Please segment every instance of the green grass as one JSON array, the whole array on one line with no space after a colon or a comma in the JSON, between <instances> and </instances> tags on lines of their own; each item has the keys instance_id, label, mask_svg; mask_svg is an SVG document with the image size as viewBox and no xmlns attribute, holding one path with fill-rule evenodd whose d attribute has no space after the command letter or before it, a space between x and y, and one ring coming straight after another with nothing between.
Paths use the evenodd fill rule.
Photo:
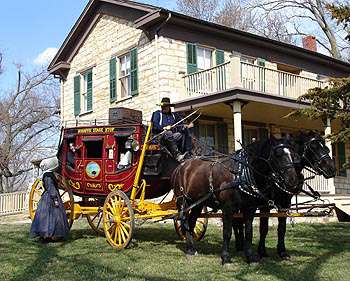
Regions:
<instances>
[{"instance_id":1,"label":"green grass","mask_svg":"<svg viewBox=\"0 0 350 281\"><path fill-rule=\"evenodd\" d=\"M277 257L275 248L276 240L276 227L271 227L267 243L268 251L271 257L254 266L250 266L245 263L244 258L236 253L234 249L234 239L231 244L233 264L228 267L222 267L220 263L220 255L222 239L221 228L210 224L205 239L197 244L199 255L189 258L184 255L184 242L178 240L172 224L145 224L136 228L135 238L130 248L121 252L117 252L108 245L104 237L97 237L84 221L76 223L72 229L70 238L67 242L46 244L28 238L29 225L0 225L0 280L22 281L27 280L80 280L84 281L97 280L157 280L161 281L184 280L302 280L312 281L325 280L329 281L334 280L346 281L350 279L350 224L298 224L293 228L288 225L287 246L292 257L291 261L282 261Z\"/></svg>"}]
</instances>

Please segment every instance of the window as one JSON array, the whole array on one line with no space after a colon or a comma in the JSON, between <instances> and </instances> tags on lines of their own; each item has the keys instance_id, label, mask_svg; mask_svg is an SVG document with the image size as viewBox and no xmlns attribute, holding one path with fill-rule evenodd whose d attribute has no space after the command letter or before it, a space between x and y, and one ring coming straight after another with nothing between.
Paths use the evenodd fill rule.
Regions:
<instances>
[{"instance_id":1,"label":"window","mask_svg":"<svg viewBox=\"0 0 350 281\"><path fill-rule=\"evenodd\" d=\"M208 69L212 67L212 50L207 48L199 47L197 47L197 63L198 71L204 70Z\"/></svg>"},{"instance_id":2,"label":"window","mask_svg":"<svg viewBox=\"0 0 350 281\"><path fill-rule=\"evenodd\" d=\"M258 141L263 140L268 138L268 129L264 127L258 127L246 125L243 125L243 145L245 146L250 144L254 142L254 141Z\"/></svg>"},{"instance_id":3,"label":"window","mask_svg":"<svg viewBox=\"0 0 350 281\"><path fill-rule=\"evenodd\" d=\"M120 76L119 80L121 85L121 97L124 98L130 96L131 96L131 70L130 57L130 53L129 53L119 57L120 72Z\"/></svg>"},{"instance_id":4,"label":"window","mask_svg":"<svg viewBox=\"0 0 350 281\"><path fill-rule=\"evenodd\" d=\"M199 140L200 144L207 146L208 150L201 153L205 154L210 154L210 149L216 150L222 153L227 153L228 151L227 129L227 125L224 123L220 123L216 124L200 124L193 128L193 134L195 138Z\"/></svg>"},{"instance_id":5,"label":"window","mask_svg":"<svg viewBox=\"0 0 350 281\"><path fill-rule=\"evenodd\" d=\"M88 140L84 141L86 152L86 157L87 159L94 158L102 158L103 145L103 141L101 140Z\"/></svg>"}]
</instances>

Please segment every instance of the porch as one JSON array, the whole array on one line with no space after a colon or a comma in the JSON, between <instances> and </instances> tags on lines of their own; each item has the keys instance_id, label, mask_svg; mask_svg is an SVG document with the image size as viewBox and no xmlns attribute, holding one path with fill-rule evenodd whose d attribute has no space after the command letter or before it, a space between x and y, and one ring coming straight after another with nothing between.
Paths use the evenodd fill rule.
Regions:
<instances>
[{"instance_id":1,"label":"porch","mask_svg":"<svg viewBox=\"0 0 350 281\"><path fill-rule=\"evenodd\" d=\"M176 103L174 108L179 109L200 108L202 115L195 127L194 135L203 141L224 153L231 152L240 148L242 142L245 146L255 140L259 140L264 138L271 134L280 137L290 134L295 134L301 130L316 130L328 134L331 130L330 126L324 127L322 122L317 120L297 119L293 119L285 118L285 116L300 105L294 102L282 103L285 101L259 100L254 96L249 100L249 95L235 94L235 91L229 91L230 96L222 96L225 94L210 94L205 97L199 97ZM345 196L350 197L350 173L349 169L345 174L340 174L335 178L326 180L323 176L315 176L305 169L303 173L307 183L315 190L319 192L324 196ZM350 152L348 143L346 153ZM327 143L331 150L331 144ZM221 140L225 137L225 141Z\"/></svg>"},{"instance_id":2,"label":"porch","mask_svg":"<svg viewBox=\"0 0 350 281\"><path fill-rule=\"evenodd\" d=\"M265 66L258 65L243 61L239 56L233 56L229 61L211 68L193 73L183 76L185 91L186 98L222 92L235 88L241 88L267 94L295 99L306 93L308 89L316 87L324 88L327 82L317 79L318 75L301 71L299 75L277 69L277 65L270 63Z\"/></svg>"}]
</instances>

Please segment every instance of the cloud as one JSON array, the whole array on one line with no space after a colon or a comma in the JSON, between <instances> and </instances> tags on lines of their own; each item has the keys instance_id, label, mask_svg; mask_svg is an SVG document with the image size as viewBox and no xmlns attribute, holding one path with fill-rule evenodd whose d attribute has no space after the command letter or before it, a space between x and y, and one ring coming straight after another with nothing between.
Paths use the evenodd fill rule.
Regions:
<instances>
[{"instance_id":1,"label":"cloud","mask_svg":"<svg viewBox=\"0 0 350 281\"><path fill-rule=\"evenodd\" d=\"M34 60L34 64L39 65L45 65L49 63L54 57L59 49L55 48L49 47L39 54Z\"/></svg>"}]
</instances>

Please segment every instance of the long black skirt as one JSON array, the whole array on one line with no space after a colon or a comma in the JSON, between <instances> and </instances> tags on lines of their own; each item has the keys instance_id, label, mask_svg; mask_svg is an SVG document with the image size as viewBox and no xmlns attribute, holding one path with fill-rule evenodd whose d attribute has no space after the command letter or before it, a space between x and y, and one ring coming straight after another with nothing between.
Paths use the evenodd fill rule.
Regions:
<instances>
[{"instance_id":1,"label":"long black skirt","mask_svg":"<svg viewBox=\"0 0 350 281\"><path fill-rule=\"evenodd\" d=\"M59 240L68 238L69 228L65 209L64 207L57 188L57 184L56 180L54 176L51 172L48 172L43 175L43 185L45 190L38 204L34 219L31 226L30 235L32 237L40 237L46 240Z\"/></svg>"}]
</instances>

